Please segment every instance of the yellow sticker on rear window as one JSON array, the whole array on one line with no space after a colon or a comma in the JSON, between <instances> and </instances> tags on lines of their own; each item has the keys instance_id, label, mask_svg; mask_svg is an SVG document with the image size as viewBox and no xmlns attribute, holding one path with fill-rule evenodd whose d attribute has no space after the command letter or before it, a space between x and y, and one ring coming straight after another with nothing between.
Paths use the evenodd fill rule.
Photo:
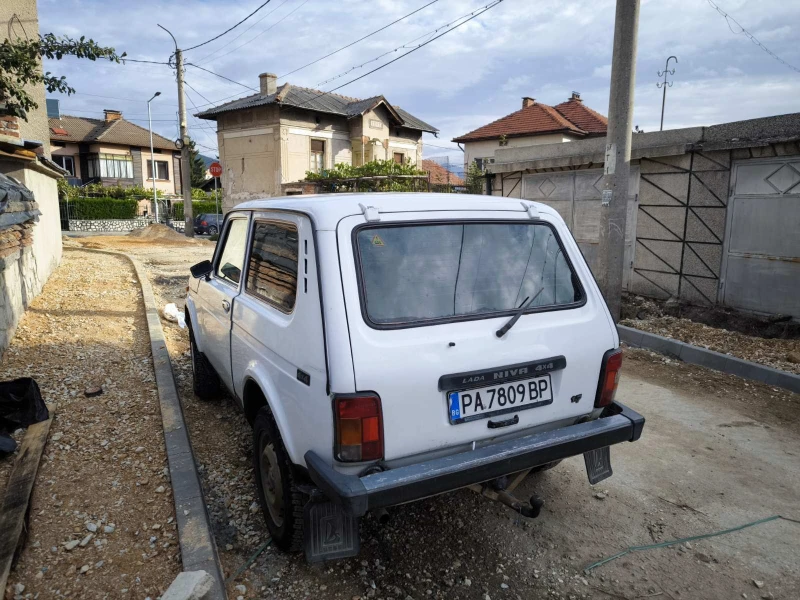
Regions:
<instances>
[{"instance_id":1,"label":"yellow sticker on rear window","mask_svg":"<svg viewBox=\"0 0 800 600\"><path fill-rule=\"evenodd\" d=\"M385 245L383 241L378 235L374 235L372 239L372 244L376 246L383 246Z\"/></svg>"}]
</instances>

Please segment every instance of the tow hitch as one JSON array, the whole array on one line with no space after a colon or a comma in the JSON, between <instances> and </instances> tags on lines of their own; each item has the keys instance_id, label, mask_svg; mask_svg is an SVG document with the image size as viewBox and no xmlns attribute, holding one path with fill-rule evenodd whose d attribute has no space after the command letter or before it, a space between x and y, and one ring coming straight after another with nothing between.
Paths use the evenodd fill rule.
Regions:
<instances>
[{"instance_id":1,"label":"tow hitch","mask_svg":"<svg viewBox=\"0 0 800 600\"><path fill-rule=\"evenodd\" d=\"M525 478L529 474L531 469L518 473L510 483L508 477L502 477L483 484L478 484L470 485L469 488L477 493L494 501L504 504L522 516L529 518L535 518L539 516L541 509L544 504L544 500L534 494L527 503L516 497L511 493Z\"/></svg>"}]
</instances>

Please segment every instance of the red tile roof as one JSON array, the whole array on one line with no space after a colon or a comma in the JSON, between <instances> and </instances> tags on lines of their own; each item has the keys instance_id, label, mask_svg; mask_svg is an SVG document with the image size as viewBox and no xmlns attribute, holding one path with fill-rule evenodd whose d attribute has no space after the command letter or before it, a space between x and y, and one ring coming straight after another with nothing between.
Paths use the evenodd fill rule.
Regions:
<instances>
[{"instance_id":1,"label":"red tile roof","mask_svg":"<svg viewBox=\"0 0 800 600\"><path fill-rule=\"evenodd\" d=\"M428 172L430 176L430 183L437 185L447 185L447 184L458 187L465 185L463 178L451 172L433 160L429 159L422 160L421 169L424 171Z\"/></svg>"},{"instance_id":2,"label":"red tile roof","mask_svg":"<svg viewBox=\"0 0 800 600\"><path fill-rule=\"evenodd\" d=\"M563 132L582 137L605 134L607 126L606 117L585 106L579 98L573 98L554 107L534 101L529 105L517 111L452 140L454 142L464 142L497 139L502 136L511 137L538 135Z\"/></svg>"}]
</instances>

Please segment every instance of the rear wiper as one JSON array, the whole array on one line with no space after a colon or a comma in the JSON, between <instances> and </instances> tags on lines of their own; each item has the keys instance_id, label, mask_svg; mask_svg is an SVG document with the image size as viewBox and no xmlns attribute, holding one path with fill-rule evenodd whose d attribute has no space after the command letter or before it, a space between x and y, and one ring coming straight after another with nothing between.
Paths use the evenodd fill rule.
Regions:
<instances>
[{"instance_id":1,"label":"rear wiper","mask_svg":"<svg viewBox=\"0 0 800 600\"><path fill-rule=\"evenodd\" d=\"M535 300L543 290L545 288L541 288L531 299L527 297L523 302L516 310L514 314L508 322L502 327L496 331L496 336L501 339L515 324L517 322L524 312Z\"/></svg>"}]
</instances>

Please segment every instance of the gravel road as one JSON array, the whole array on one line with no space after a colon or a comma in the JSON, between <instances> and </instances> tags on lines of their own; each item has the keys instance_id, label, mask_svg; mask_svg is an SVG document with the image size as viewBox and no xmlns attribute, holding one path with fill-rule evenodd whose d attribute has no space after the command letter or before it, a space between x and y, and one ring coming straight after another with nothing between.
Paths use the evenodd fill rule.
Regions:
<instances>
[{"instance_id":1,"label":"gravel road","mask_svg":"<svg viewBox=\"0 0 800 600\"><path fill-rule=\"evenodd\" d=\"M13 592L6 598L141 599L160 596L181 569L161 420L140 288L131 264L123 258L67 249L62 262L24 315L11 344L0 361L0 380L30 375L38 381L45 401L58 404L32 495L29 538L8 584L25 587L18 595ZM103 394L85 398L85 389L102 385ZM11 458L1 461L4 467L11 466Z\"/></svg>"},{"instance_id":2,"label":"gravel road","mask_svg":"<svg viewBox=\"0 0 800 600\"><path fill-rule=\"evenodd\" d=\"M645 351L627 349L618 398L648 417L642 440L612 448L613 477L594 487L588 485L582 459L576 457L525 481L516 492L522 498L536 493L547 501L539 519L527 520L466 490L395 508L387 526L368 516L362 522L362 555L327 566L307 566L301 556L288 556L270 547L227 587L231 598L318 599L380 598L397 600L433 598L498 599L547 598L667 598L672 599L795 598L800 585L800 524L777 521L711 539L630 554L585 574L583 568L624 548L717 531L778 514L799 520L800 474L800 396L682 363ZM267 539L263 520L257 510L251 473L252 452L249 426L227 398L201 403L191 392L191 369L186 331L167 324L166 332L226 576L236 572ZM208 243L164 246L94 238L92 244L106 244L135 254L145 263L161 303L183 301L188 266L210 256L212 248Z\"/></svg>"}]
</instances>

